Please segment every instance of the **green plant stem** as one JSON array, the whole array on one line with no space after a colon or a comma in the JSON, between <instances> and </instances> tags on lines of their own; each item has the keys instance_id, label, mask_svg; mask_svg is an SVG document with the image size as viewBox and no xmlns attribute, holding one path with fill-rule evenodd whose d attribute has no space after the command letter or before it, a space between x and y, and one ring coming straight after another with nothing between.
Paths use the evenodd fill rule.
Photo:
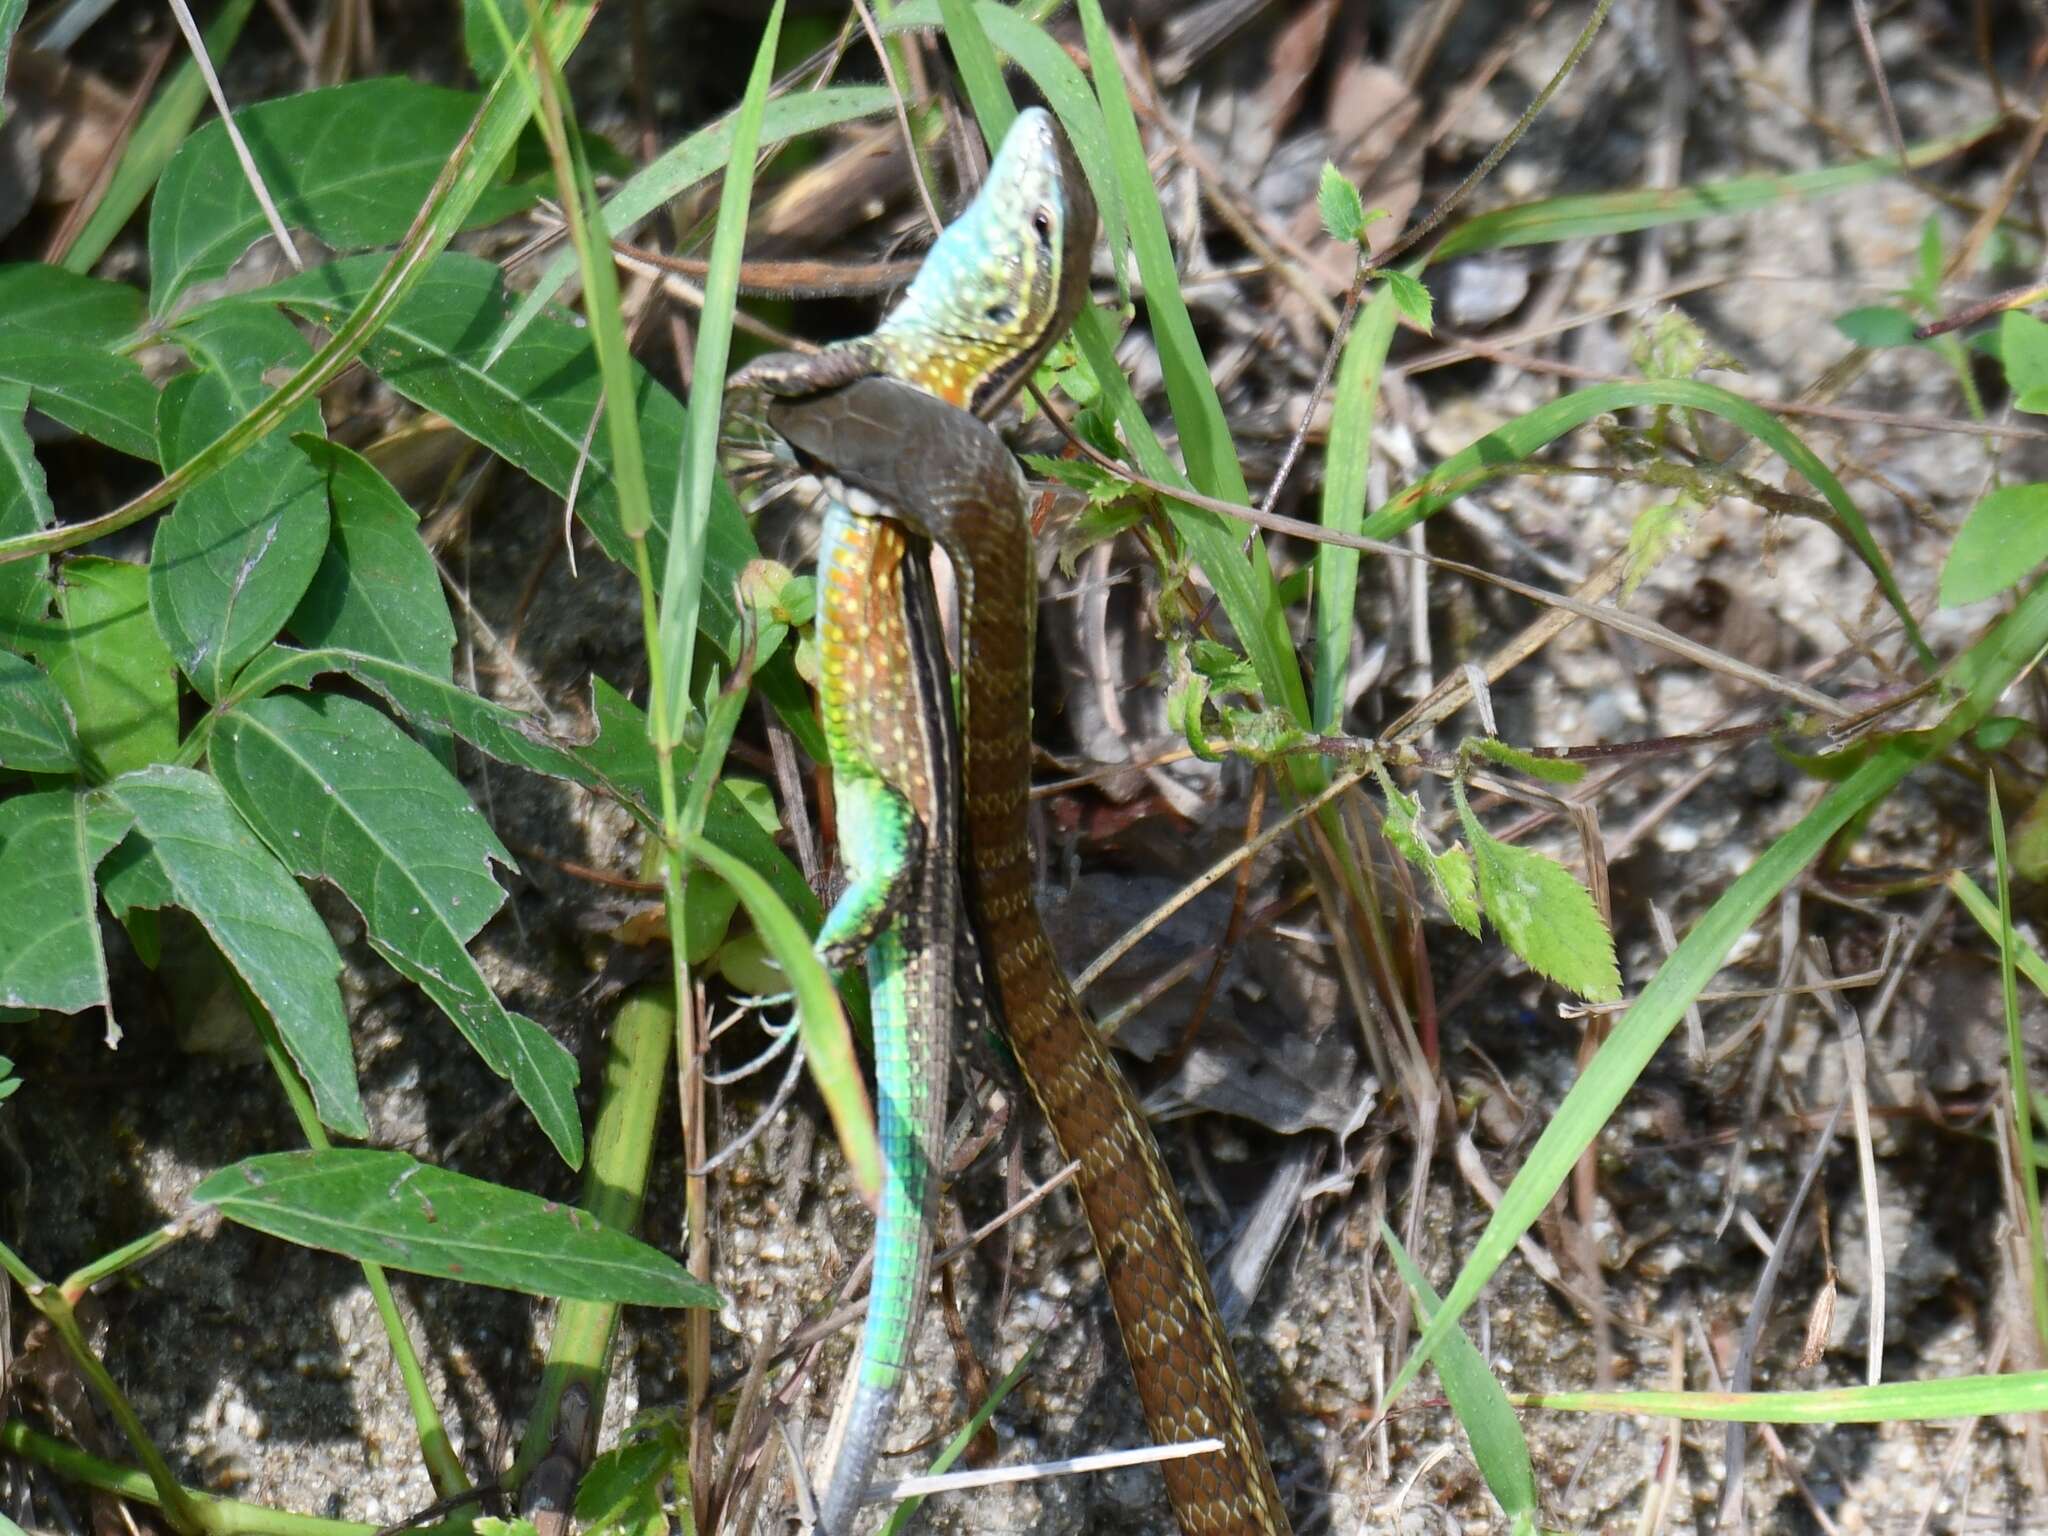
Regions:
<instances>
[{"instance_id":1,"label":"green plant stem","mask_svg":"<svg viewBox=\"0 0 2048 1536\"><path fill-rule=\"evenodd\" d=\"M0 1271L8 1275L26 1292L32 1292L47 1284L5 1243L0 1241Z\"/></svg>"},{"instance_id":2,"label":"green plant stem","mask_svg":"<svg viewBox=\"0 0 2048 1536\"><path fill-rule=\"evenodd\" d=\"M2021 1189L2024 1205L2024 1233L2029 1260L2032 1308L2037 1335L2048 1345L2048 1251L2044 1251L2039 1172L2035 1157L2034 1117L2027 1073L2027 1052L2020 1019L2017 990L2017 941L2013 927L2009 865L2004 820L1995 778L1987 780L1991 836L1997 881L2001 990L2008 1041L2008 1094L2019 1158L2013 1174Z\"/></svg>"},{"instance_id":3,"label":"green plant stem","mask_svg":"<svg viewBox=\"0 0 2048 1536\"><path fill-rule=\"evenodd\" d=\"M51 1325L70 1354L75 1367L107 1408L143 1465L149 1483L168 1520L182 1536L203 1536L209 1527L201 1499L184 1489L176 1480L167 1461L150 1438L140 1419L90 1345L78 1324L74 1308L55 1287L41 1283L23 1287L30 1302Z\"/></svg>"},{"instance_id":4,"label":"green plant stem","mask_svg":"<svg viewBox=\"0 0 2048 1536\"><path fill-rule=\"evenodd\" d=\"M630 1233L636 1231L643 1205L659 1107L667 1073L676 1009L674 996L665 988L648 988L625 1001L611 1027L596 1122L592 1129L583 1205L603 1226ZM566 1299L559 1304L539 1392L517 1457L506 1482L516 1488L551 1447L562 1394L578 1382L590 1392L590 1424L602 1422L607 1368L620 1312L615 1304Z\"/></svg>"},{"instance_id":5,"label":"green plant stem","mask_svg":"<svg viewBox=\"0 0 2048 1536\"><path fill-rule=\"evenodd\" d=\"M444 1499L471 1491L472 1485L457 1456L385 1272L381 1265L362 1261L361 1268L386 1333L414 1417L424 1463L437 1493ZM229 973L307 1143L318 1151L332 1147L310 1095L286 1050L271 1017L238 976Z\"/></svg>"},{"instance_id":6,"label":"green plant stem","mask_svg":"<svg viewBox=\"0 0 2048 1536\"><path fill-rule=\"evenodd\" d=\"M181 1238L187 1230L184 1222L170 1222L75 1271L57 1287L68 1304L74 1305L97 1284L121 1270L150 1258Z\"/></svg>"},{"instance_id":7,"label":"green plant stem","mask_svg":"<svg viewBox=\"0 0 2048 1536\"><path fill-rule=\"evenodd\" d=\"M161 1506L160 1491L146 1474L96 1457L16 1420L0 1421L0 1451L46 1467L74 1482L145 1504ZM375 1536L378 1528L369 1524L308 1516L239 1501L221 1499L180 1486L178 1491L194 1513L201 1536ZM468 1519L420 1529L414 1536L432 1536L466 1529Z\"/></svg>"}]
</instances>

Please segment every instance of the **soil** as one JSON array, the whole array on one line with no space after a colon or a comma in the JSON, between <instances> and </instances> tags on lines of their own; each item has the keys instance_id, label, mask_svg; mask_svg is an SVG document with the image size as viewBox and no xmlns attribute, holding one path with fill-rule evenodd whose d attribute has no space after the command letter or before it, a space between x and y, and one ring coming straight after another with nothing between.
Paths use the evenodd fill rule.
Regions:
<instances>
[{"instance_id":1,"label":"soil","mask_svg":"<svg viewBox=\"0 0 2048 1536\"><path fill-rule=\"evenodd\" d=\"M1806 880L1735 950L1713 993L1780 988L1809 937L1846 990L1710 1002L1662 1048L1566 1192L1470 1315L1467 1330L1509 1392L1725 1385L1772 1243L1792 1244L1761 1315L1756 1388L1851 1386L1866 1379L1874 1241L1883 1258L1885 1380L2038 1367L1991 1113L2005 1053L1994 950L1938 885ZM1208 965L1123 1026L1201 1237L1221 1252L1275 1190L1288 1219L1274 1244L1253 1235L1239 1357L1299 1532L1487 1533L1505 1528L1432 1375L1371 1421L1414 1332L1381 1222L1443 1290L1536 1137L1585 1060L1589 1022L1498 945L1428 925L1443 1102L1433 1130L1386 1081L1314 901L1287 906L1233 946L1190 1051L1174 1057ZM1429 273L1440 327L1516 354L1417 369L1446 339L1401 338L1376 429L1374 500L1486 430L1575 386L1520 359L1620 374L1645 327L1675 309L1723 356L1706 378L1760 399L1791 400L1850 349L1833 318L1908 285L1929 216L1952 250L2019 153L2010 130L1928 172L1666 229L1477 255ZM378 1319L351 1264L210 1223L98 1296L105 1361L188 1483L274 1508L390 1525L433 1501ZM0 1232L44 1274L59 1274L182 1213L193 1184L236 1158L298 1144L275 1085L208 978L153 978L122 952L118 1050L89 1016L0 1035L28 1086L0 1112ZM1473 206L1808 169L1883 151L1889 133L1847 7L1628 2ZM1331 250L1298 221L1351 90L1403 105L1430 147L1352 165L1373 201L1426 212L1512 123L1564 57L1586 8L1464 5L1414 89L1351 67L1416 38L1422 7L1337 7L1321 60L1299 69L1306 107L1272 108L1291 35L1320 5L1207 5L1149 10L1145 35L1173 116L1263 219ZM1734 1517L1763 1532L2048 1530L2048 1465L2032 1424L1993 1420L1747 1430ZM591 885L565 865L634 874L639 844L616 806L463 754L463 776L522 865L476 948L504 999L577 1049L593 1082L624 959L607 934L643 900ZM505 470L446 557L477 687L576 729L594 673L631 692L644 684L633 583L586 544L573 577L559 554L560 505ZM1146 1440L1075 1204L1061 1192L960 1263L954 1278L967 1340L993 1375L1036 1346L1034 1367L994 1420L1004 1463L1072 1456ZM1759 740L1643 757L1592 800L1625 983L1639 990L1664 954L1652 909L1679 933L1826 789ZM1837 532L1732 498L1708 507L1628 606L1782 677L1847 656L1821 685L1839 694L1891 680L1856 650L1884 628L1871 581ZM1837 404L1917 421L1787 418L1847 484L1944 657L1970 642L1992 609L1931 610L1946 538L1991 480L2048 474L2048 443L1926 429L1968 418L1955 374L1931 348L1881 353ZM726 1403L754 1349L827 1308L871 1231L808 1089L713 1181L714 1368ZM1241 764L1123 769L1041 803L1043 902L1072 969L1243 838L1254 778ZM438 1014L372 954L348 905L326 891L376 1143L560 1199L579 1182ZM1151 558L1128 536L1067 570L1047 558L1037 736L1071 770L1148 761L1170 745ZM1750 685L1580 623L1489 691L1498 733L1534 747L1662 738L1773 713ZM1718 1426L1523 1411L1548 1526L1573 1532L1713 1531L1732 1467ZM1256 492L1304 411L1327 335L1280 283L1215 278L1243 253L1211 213L1186 257L1191 300ZM1348 728L1364 736L1535 616L1520 597L1365 560ZM549 1325L522 1297L393 1276L465 1464L488 1477L528 1409ZM1622 546L1659 492L1601 479L1541 477L1484 486L1430 524L1430 549L1563 591ZM1954 134L1999 112L1965 14L1913 3L1880 14L1874 44L1907 142ZM1158 1474L1139 1468L933 1500L925 1530L1168 1535ZM1848 873L1938 872L1986 859L1980 776L1923 772L1895 793L1843 851ZM655 16L654 57L699 60L654 92L663 144L724 106L755 32L738 6ZM606 1433L684 1400L678 1319L631 1314ZM915 1469L972 1406L935 1304L895 1440ZM1103 1013L1230 928L1229 880L1166 925L1090 996ZM628 6L606 7L573 78L591 124L631 143ZM380 65L461 80L447 8L378 6ZM1849 1079L1845 1041L1860 1032L1873 1105L1874 1217L1844 1116L1804 1209L1787 1213ZM38 1530L76 1529L94 1517L75 1486L0 1459L0 1507ZM780 1405L791 1441L815 1445L852 1343L845 1331ZM260 9L229 81L241 100L294 87L282 41ZM644 1236L680 1252L682 1161L669 1105ZM2023 101L2037 13L1987 5L1999 85ZM1000 1144L953 1180L970 1229L1010 1198ZM712 1093L714 1145L752 1125L774 1085L759 1076ZM1291 898L1308 870L1299 843L1255 864L1250 910ZM1278 510L1314 518L1322 468L1319 431ZM1205 214L1178 164L1161 174L1177 240ZM399 405L359 379L329 418L397 418ZM760 1530L795 1530L782 1444ZM1159 367L1140 326L1125 359L1143 395L1159 401ZM1599 423L1558 446L1557 460L1615 462ZM1526 840L1583 868L1583 839L1556 821ZM865 225L821 255L873 254L904 220ZM2023 278L1975 268L1943 292L1954 303ZM1055 1171L1045 1132L1026 1116L1022 1174ZM132 36L85 55L114 79L132 79ZM1205 50L1198 24L1240 10L1250 23ZM749 1022L719 1048L728 1066L759 1049ZM2037 174L2010 211L2039 235ZM1812 489L1768 460L1747 468L1775 488ZM2028 1047L2040 1053L2044 1009L2024 992ZM1447 747L1480 724L1469 710L1432 738ZM640 355L675 383L665 343ZM1284 571L1309 549L1276 541Z\"/></svg>"}]
</instances>

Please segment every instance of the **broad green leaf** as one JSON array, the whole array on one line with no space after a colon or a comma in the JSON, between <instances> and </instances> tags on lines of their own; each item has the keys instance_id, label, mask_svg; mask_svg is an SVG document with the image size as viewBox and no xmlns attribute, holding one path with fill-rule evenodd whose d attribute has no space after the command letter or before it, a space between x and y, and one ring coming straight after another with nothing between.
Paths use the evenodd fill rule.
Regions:
<instances>
[{"instance_id":1,"label":"broad green leaf","mask_svg":"<svg viewBox=\"0 0 2048 1536\"><path fill-rule=\"evenodd\" d=\"M148 609L146 567L85 555L66 562L57 596L58 615L34 650L65 698L71 710L88 776L103 779L175 756L179 740L175 662L153 626Z\"/></svg>"},{"instance_id":2,"label":"broad green leaf","mask_svg":"<svg viewBox=\"0 0 2048 1536\"><path fill-rule=\"evenodd\" d=\"M429 754L371 706L341 696L279 693L238 705L221 720L210 739L209 759L228 798L284 865L301 877L327 879L362 913L371 947L433 998L492 1070L508 1079L562 1156L573 1166L581 1162L582 1134L575 1096L575 1058L538 1025L504 1009L465 947L505 899L491 866L513 862L460 785Z\"/></svg>"},{"instance_id":3,"label":"broad green leaf","mask_svg":"<svg viewBox=\"0 0 2048 1536\"><path fill-rule=\"evenodd\" d=\"M1317 198L1319 212L1324 229L1330 238L1341 243L1356 245L1364 239L1368 218L1357 187L1348 180L1333 162L1325 160L1320 175Z\"/></svg>"},{"instance_id":4,"label":"broad green leaf","mask_svg":"<svg viewBox=\"0 0 2048 1536\"><path fill-rule=\"evenodd\" d=\"M1447 1332L1434 1362L1453 1411L1470 1442L1473 1456L1490 1490L1516 1528L1529 1528L1540 1512L1532 1461L1527 1442L1506 1395L1481 1355L1460 1330ZM1380 1232L1425 1324L1440 1306L1440 1300L1393 1231L1383 1220Z\"/></svg>"},{"instance_id":5,"label":"broad green leaf","mask_svg":"<svg viewBox=\"0 0 2048 1536\"><path fill-rule=\"evenodd\" d=\"M128 812L99 793L60 789L16 795L0 802L0 886L8 895L0 905L0 1005L71 1013L109 1003L108 976L100 940L93 872L128 829Z\"/></svg>"},{"instance_id":6,"label":"broad green leaf","mask_svg":"<svg viewBox=\"0 0 2048 1536\"><path fill-rule=\"evenodd\" d=\"M173 72L137 124L102 195L60 263L69 271L83 274L95 266L152 189L209 98L198 60L188 54ZM218 66L226 63L256 0L224 0L202 33L208 59Z\"/></svg>"},{"instance_id":7,"label":"broad green leaf","mask_svg":"<svg viewBox=\"0 0 2048 1536\"><path fill-rule=\"evenodd\" d=\"M194 1203L214 1206L232 1221L295 1243L410 1272L543 1296L665 1307L718 1307L719 1293L695 1280L674 1260L621 1231L609 1230L580 1209L427 1165L399 1151L334 1149L253 1156L211 1175L191 1192Z\"/></svg>"},{"instance_id":8,"label":"broad green leaf","mask_svg":"<svg viewBox=\"0 0 2048 1536\"><path fill-rule=\"evenodd\" d=\"M308 231L334 250L353 252L394 243L406 235L437 178L469 128L481 101L475 94L389 77L340 85L244 107L234 114L252 158L287 228ZM152 203L149 236L153 314L166 315L190 286L222 276L270 228L221 122L216 120L191 135L166 167ZM481 201L472 219L491 223L525 200L502 189Z\"/></svg>"},{"instance_id":9,"label":"broad green leaf","mask_svg":"<svg viewBox=\"0 0 2048 1536\"><path fill-rule=\"evenodd\" d=\"M1456 925L1475 938L1480 936L1481 924L1476 883L1470 857L1464 849L1455 846L1440 854L1430 844L1421 827L1419 801L1395 787L1391 779L1382 773L1379 780L1386 802L1385 836L1397 852L1427 875L1435 892Z\"/></svg>"},{"instance_id":10,"label":"broad green leaf","mask_svg":"<svg viewBox=\"0 0 2048 1536\"><path fill-rule=\"evenodd\" d=\"M614 239L627 237L638 223L664 203L725 167L730 157L734 119L728 115L686 137L628 179L603 203L604 223ZM773 143L889 111L891 99L884 86L830 86L769 101L760 130L763 143ZM495 341L496 349L509 348L572 278L578 265L575 250L564 248L550 261ZM472 18L487 0L468 0Z\"/></svg>"},{"instance_id":11,"label":"broad green leaf","mask_svg":"<svg viewBox=\"0 0 2048 1536\"><path fill-rule=\"evenodd\" d=\"M1918 344L1914 333L1918 323L1910 313L1896 307L1873 306L1853 309L1835 317L1835 327L1849 340L1860 346L1872 348L1894 348Z\"/></svg>"},{"instance_id":12,"label":"broad green leaf","mask_svg":"<svg viewBox=\"0 0 2048 1536\"><path fill-rule=\"evenodd\" d=\"M2017 409L2032 412L2048 412L2048 324L2022 310L2007 310L2001 320L1998 333L1999 355Z\"/></svg>"},{"instance_id":13,"label":"broad green leaf","mask_svg":"<svg viewBox=\"0 0 2048 1536\"><path fill-rule=\"evenodd\" d=\"M664 1415L639 1436L596 1457L578 1487L575 1502L576 1522L583 1536L667 1536L669 1525L665 1509L664 1486L672 1477L680 1483L688 1477L688 1441L674 1417Z\"/></svg>"},{"instance_id":14,"label":"broad green leaf","mask_svg":"<svg viewBox=\"0 0 2048 1536\"><path fill-rule=\"evenodd\" d=\"M18 656L0 650L0 766L22 772L72 774L81 771L82 755L76 731L59 689L46 673Z\"/></svg>"},{"instance_id":15,"label":"broad green leaf","mask_svg":"<svg viewBox=\"0 0 2048 1536\"><path fill-rule=\"evenodd\" d=\"M630 566L633 560L620 520L618 495L604 435L589 435L600 394L595 358L585 331L561 318L543 315L490 367L483 366L504 323L507 303L497 267L473 257L444 253L364 350L365 361L387 384L412 401L442 416L561 496L576 484L576 511L611 558ZM714 489L703 582L706 632L730 657L737 649L735 582L758 549L736 503L720 480ZM660 514L648 542L657 570L666 556L666 512L673 502L682 444L683 409L675 397L636 365L635 378L651 500ZM377 259L349 258L247 297L278 302L323 325L334 325L354 308L380 270Z\"/></svg>"},{"instance_id":16,"label":"broad green leaf","mask_svg":"<svg viewBox=\"0 0 2048 1536\"><path fill-rule=\"evenodd\" d=\"M21 1079L12 1075L13 1063L8 1058L0 1057L0 1102L12 1097L21 1085ZM20 1528L0 1515L0 1536L22 1536ZM11 1020L0 1019L0 1023Z\"/></svg>"},{"instance_id":17,"label":"broad green leaf","mask_svg":"<svg viewBox=\"0 0 2048 1536\"><path fill-rule=\"evenodd\" d=\"M1942 607L1955 607L1993 596L2026 579L2048 555L2048 481L2004 487L1985 496L1970 513L1951 546L1940 577L1939 594Z\"/></svg>"},{"instance_id":18,"label":"broad green leaf","mask_svg":"<svg viewBox=\"0 0 2048 1536\"><path fill-rule=\"evenodd\" d=\"M321 561L328 535L325 479L286 438L274 435L253 444L187 493L157 528L149 566L152 618L185 674L208 700L218 700L239 667L268 645L297 606ZM258 405L270 392L262 377L272 365L299 366L311 352L290 322L271 310L227 307L198 315L177 333L203 369L173 381L163 393L159 424L164 463L181 466ZM317 435L323 427L318 406L310 401L293 414L290 427Z\"/></svg>"},{"instance_id":19,"label":"broad green leaf","mask_svg":"<svg viewBox=\"0 0 2048 1536\"><path fill-rule=\"evenodd\" d=\"M1389 269L1383 273L1384 284L1403 316L1427 335L1433 331L1433 301L1427 288L1416 278L1404 271Z\"/></svg>"},{"instance_id":20,"label":"broad green leaf","mask_svg":"<svg viewBox=\"0 0 2048 1536\"><path fill-rule=\"evenodd\" d=\"M530 113L530 99L500 81L487 93L464 140L465 150L448 161L401 246L365 291L361 303L334 327L325 345L270 396L188 465L106 514L62 527L0 540L0 559L75 547L131 525L169 505L218 466L272 432L348 367L416 283L434 254L445 248L497 177ZM595 0L556 0L542 10L548 46L559 60L571 55L594 18Z\"/></svg>"},{"instance_id":21,"label":"broad green leaf","mask_svg":"<svg viewBox=\"0 0 2048 1536\"><path fill-rule=\"evenodd\" d=\"M0 381L0 538L48 527L54 520L54 511L48 495L45 477L27 432L25 418L29 397L27 385ZM0 566L0 645L26 651L34 641L25 626L40 626L48 614L54 594L47 577L49 557L39 556Z\"/></svg>"},{"instance_id":22,"label":"broad green leaf","mask_svg":"<svg viewBox=\"0 0 2048 1536\"><path fill-rule=\"evenodd\" d=\"M245 672L238 685L252 695L286 687L304 687L323 674L342 672L378 693L415 728L449 731L501 762L598 790L634 810L650 827L658 824L659 795L654 788L651 750L646 745L644 715L599 681L594 700L602 735L587 745L551 737L542 721L477 696L427 672L364 653L333 650L302 652L279 646ZM802 876L722 784L712 794L705 821L705 836L766 878L781 900L814 928L822 909ZM687 778L693 761L686 752L677 754L677 777Z\"/></svg>"},{"instance_id":23,"label":"broad green leaf","mask_svg":"<svg viewBox=\"0 0 2048 1536\"><path fill-rule=\"evenodd\" d=\"M0 265L0 381L28 386L33 406L87 436L134 457L154 462L157 456L155 432L156 394L133 359L114 350L142 326L142 294L129 286L73 275L51 265Z\"/></svg>"},{"instance_id":24,"label":"broad green leaf","mask_svg":"<svg viewBox=\"0 0 2048 1536\"><path fill-rule=\"evenodd\" d=\"M1611 937L1587 891L1562 865L1539 852L1504 843L1490 836L1469 809L1460 787L1455 794L1461 821L1472 850L1481 906L1509 948L1536 971L1591 1001L1614 1001L1621 996L1621 984Z\"/></svg>"},{"instance_id":25,"label":"broad green leaf","mask_svg":"<svg viewBox=\"0 0 2048 1536\"><path fill-rule=\"evenodd\" d=\"M2048 582L2031 588L1996 626L1944 671L1955 707L1932 729L1885 738L1856 771L1775 842L1729 886L1692 928L1620 1019L1556 1110L1502 1198L1436 1314L1430 1321L1385 1396L1391 1404L1469 1307L1544 1209L1668 1035L1764 909L1848 824L1881 800L1916 767L1948 750L1987 716L2014 680L2048 649Z\"/></svg>"},{"instance_id":26,"label":"broad green leaf","mask_svg":"<svg viewBox=\"0 0 2048 1536\"><path fill-rule=\"evenodd\" d=\"M297 435L291 440L325 478L332 517L329 540L317 572L288 624L293 634L308 645L358 651L395 661L446 680L451 677L456 632L433 557L420 538L417 515L375 467L354 452L316 436Z\"/></svg>"},{"instance_id":27,"label":"broad green leaf","mask_svg":"<svg viewBox=\"0 0 2048 1536\"><path fill-rule=\"evenodd\" d=\"M194 915L275 1022L284 1044L306 1079L323 1123L343 1136L366 1137L368 1127L358 1090L348 1025L336 984L342 963L325 925L298 885L235 813L215 779L191 769L159 765L122 776L108 787L129 810L175 904Z\"/></svg>"}]
</instances>

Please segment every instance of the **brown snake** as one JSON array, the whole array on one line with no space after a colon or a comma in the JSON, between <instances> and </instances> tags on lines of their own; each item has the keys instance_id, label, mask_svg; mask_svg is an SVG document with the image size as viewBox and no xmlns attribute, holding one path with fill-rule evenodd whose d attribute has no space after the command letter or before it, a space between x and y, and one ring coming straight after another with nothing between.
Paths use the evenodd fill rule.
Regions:
<instances>
[{"instance_id":1,"label":"brown snake","mask_svg":"<svg viewBox=\"0 0 2048 1536\"><path fill-rule=\"evenodd\" d=\"M1288 1531L1288 1523L1187 1218L1140 1105L1057 964L1035 903L1028 828L1030 685L1035 614L1035 571L1022 477L1006 446L982 420L894 378L873 374L819 395L773 402L769 420L800 457L847 490L875 499L867 510L899 521L946 551L957 572L962 620L962 826L968 899L1008 1039L1063 1155L1079 1163L1077 1182L1151 1433L1165 1444L1215 1437L1223 1449L1162 1464L1169 1496L1186 1536L1247 1536Z\"/></svg>"}]
</instances>

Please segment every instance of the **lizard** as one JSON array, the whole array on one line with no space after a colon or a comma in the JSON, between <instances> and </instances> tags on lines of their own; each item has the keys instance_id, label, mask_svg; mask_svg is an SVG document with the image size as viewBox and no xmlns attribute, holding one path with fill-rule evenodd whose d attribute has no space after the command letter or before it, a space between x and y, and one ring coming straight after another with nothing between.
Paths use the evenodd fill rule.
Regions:
<instances>
[{"instance_id":1,"label":"lizard","mask_svg":"<svg viewBox=\"0 0 2048 1536\"><path fill-rule=\"evenodd\" d=\"M1288 1525L1192 1232L1143 1113L1053 957L1032 892L1028 826L1030 673L1036 580L1021 475L986 420L1013 396L1084 304L1097 221L1093 199L1067 142L1047 113L1032 108L1016 116L977 198L941 235L900 305L871 333L811 357L757 362L735 379L754 391L754 421L804 468L848 526L897 527L945 549L957 574L962 622L959 855L974 948L989 979L988 998L1063 1155L1080 1163L1078 1186L1149 1425L1162 1442L1217 1437L1223 1449L1164 1464L1169 1496L1186 1536L1286 1532ZM903 648L868 657L871 674L913 679L936 616L913 604L899 627ZM869 761L887 779L905 765Z\"/></svg>"}]
</instances>

